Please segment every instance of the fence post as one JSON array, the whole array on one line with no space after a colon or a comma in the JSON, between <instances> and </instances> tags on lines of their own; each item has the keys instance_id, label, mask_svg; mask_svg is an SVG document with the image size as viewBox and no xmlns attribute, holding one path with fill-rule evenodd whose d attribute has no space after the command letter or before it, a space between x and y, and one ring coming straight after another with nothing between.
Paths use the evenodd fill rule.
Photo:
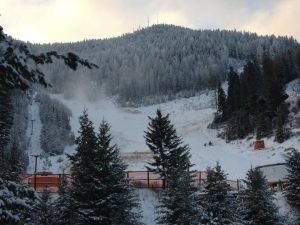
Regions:
<instances>
[{"instance_id":1,"label":"fence post","mask_svg":"<svg viewBox=\"0 0 300 225\"><path fill-rule=\"evenodd\" d=\"M127 180L126 178L127 182L127 184L128 186L130 182L129 181L129 171L126 171L126 176Z\"/></svg>"},{"instance_id":2,"label":"fence post","mask_svg":"<svg viewBox=\"0 0 300 225\"><path fill-rule=\"evenodd\" d=\"M149 171L147 171L147 185L149 189L150 187L149 175Z\"/></svg>"},{"instance_id":3,"label":"fence post","mask_svg":"<svg viewBox=\"0 0 300 225\"><path fill-rule=\"evenodd\" d=\"M201 177L202 173L203 172L199 171L199 186L201 186L201 181L202 175Z\"/></svg>"}]
</instances>

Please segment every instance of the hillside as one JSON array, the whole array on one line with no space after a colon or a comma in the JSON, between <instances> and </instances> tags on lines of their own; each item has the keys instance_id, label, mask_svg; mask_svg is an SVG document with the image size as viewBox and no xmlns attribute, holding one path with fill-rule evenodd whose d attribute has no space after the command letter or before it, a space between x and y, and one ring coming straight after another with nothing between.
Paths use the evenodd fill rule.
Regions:
<instances>
[{"instance_id":1,"label":"hillside","mask_svg":"<svg viewBox=\"0 0 300 225\"><path fill-rule=\"evenodd\" d=\"M79 95L85 95L91 100L97 100L98 91L104 84L107 95L117 95L119 102L124 105L151 104L171 100L177 97L191 97L203 89L215 87L218 80L225 81L230 66L238 69L242 67L247 60L254 59L260 62L265 54L273 57L286 55L290 60L294 60L300 48L296 40L292 38L269 36L259 36L254 33L220 30L193 30L171 25L155 25L117 38L98 40L90 40L74 43L60 43L48 45L32 45L31 49L36 52L46 51L75 52L100 66L99 70L80 69L74 74L60 63L56 62L54 67L48 66L43 68L48 79L53 85L53 92L62 92L69 98L78 95L78 86L82 91Z\"/></svg>"},{"instance_id":2,"label":"hillside","mask_svg":"<svg viewBox=\"0 0 300 225\"><path fill-rule=\"evenodd\" d=\"M284 149L290 147L298 147L299 139L298 135L294 136L289 140L281 144L274 142L274 137L264 139L266 144L266 149L259 151L254 151L253 142L256 138L249 136L245 139L226 143L225 139L218 138L218 130L206 128L213 119L213 115L215 111L213 91L206 91L199 95L189 98L183 98L165 103L150 106L135 108L125 107L120 107L114 103L114 100L108 97L103 93L96 102L88 103L85 99L67 100L61 95L51 95L51 97L60 101L68 107L72 112L72 116L70 120L72 130L76 135L79 129L78 117L82 114L83 108L87 108L89 116L97 130L97 128L103 118L111 124L114 141L119 147L122 155L129 166L128 170L145 170L145 166L151 159L151 155L145 143L143 136L149 121L148 116L153 117L157 108L161 109L163 113L170 113L170 117L178 132L183 138L185 143L190 145L192 157L192 163L195 164L194 169L203 170L219 161L228 174L229 179L236 179L243 178L247 170L252 166L256 166L281 162L284 162ZM66 160L58 163L57 161L61 156L50 157L52 165L49 169L54 172L61 172L62 168L64 169L69 166ZM288 84L287 91L291 97L286 101L291 101L299 96L298 80ZM75 146L71 146L66 149L67 154L74 152ZM296 134L298 127L292 130ZM212 142L212 146L207 145Z\"/></svg>"}]
</instances>

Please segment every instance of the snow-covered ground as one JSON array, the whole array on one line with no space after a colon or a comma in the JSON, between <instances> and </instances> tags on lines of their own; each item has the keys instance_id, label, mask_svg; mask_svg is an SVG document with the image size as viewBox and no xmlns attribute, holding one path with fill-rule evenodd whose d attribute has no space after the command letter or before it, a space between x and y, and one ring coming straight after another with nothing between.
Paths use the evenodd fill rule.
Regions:
<instances>
[{"instance_id":1,"label":"snow-covered ground","mask_svg":"<svg viewBox=\"0 0 300 225\"><path fill-rule=\"evenodd\" d=\"M217 137L217 130L207 128L208 124L212 121L215 110L213 92L207 92L197 96L176 100L165 103L144 107L134 108L126 108L118 107L111 99L104 95L97 102L90 102L83 100L65 100L62 95L52 95L52 97L59 100L71 109L73 115L70 122L73 131L76 135L79 128L79 118L84 108L88 109L89 118L93 121L97 131L101 120L106 119L111 125L111 129L114 140L118 145L123 156L129 166L128 170L145 170L145 166L151 158L151 154L146 145L143 136L149 121L148 116L154 117L157 109L161 109L164 114L169 113L171 121L175 126L178 132L183 138L184 142L190 146L192 155L192 163L196 164L193 169L204 170L209 166L214 166L218 160L228 174L228 179L233 179L244 178L246 171L252 166L254 166L284 162L284 149L290 147L299 147L299 141L297 137L294 137L282 144L278 144L271 139L265 139L266 149L259 151L253 151L253 145L254 137L229 143L222 139ZM61 163L57 163L58 157L53 157L50 169L54 172L61 172L61 169L67 166L66 159ZM288 89L289 95L294 95L297 85L293 83ZM69 146L66 150L69 154L74 151L75 146ZM210 142L214 144L211 146L206 145Z\"/></svg>"}]
</instances>

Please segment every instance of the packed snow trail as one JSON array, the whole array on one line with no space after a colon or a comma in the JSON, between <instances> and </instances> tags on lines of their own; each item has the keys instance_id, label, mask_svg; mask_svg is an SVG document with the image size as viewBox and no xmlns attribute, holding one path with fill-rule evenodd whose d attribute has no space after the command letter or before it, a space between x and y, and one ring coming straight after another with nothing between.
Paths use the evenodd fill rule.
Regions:
<instances>
[{"instance_id":1,"label":"packed snow trail","mask_svg":"<svg viewBox=\"0 0 300 225\"><path fill-rule=\"evenodd\" d=\"M35 167L35 158L31 155L40 155L42 152L40 145L40 137L42 124L40 119L39 110L39 106L37 102L36 101L37 92L35 92L31 97L30 101L29 110L29 118L28 123L27 134L30 139L28 151L27 151L29 159L29 163L27 168L27 172L30 173L34 173ZM38 160L38 161L37 167L39 171L41 167L41 160Z\"/></svg>"}]
</instances>

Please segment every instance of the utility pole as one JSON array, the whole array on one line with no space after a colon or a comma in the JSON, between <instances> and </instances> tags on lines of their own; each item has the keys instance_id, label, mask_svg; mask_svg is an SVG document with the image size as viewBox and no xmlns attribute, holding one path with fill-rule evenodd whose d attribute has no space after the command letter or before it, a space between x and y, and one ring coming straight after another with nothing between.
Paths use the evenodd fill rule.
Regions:
<instances>
[{"instance_id":1,"label":"utility pole","mask_svg":"<svg viewBox=\"0 0 300 225\"><path fill-rule=\"evenodd\" d=\"M34 187L35 191L37 187L36 186L37 181L36 183L37 179L36 181L37 176L36 178L37 172L37 161L38 157L42 156L40 155L36 155L38 154L34 155L30 155L30 156L35 157L35 163L34 178Z\"/></svg>"},{"instance_id":2,"label":"utility pole","mask_svg":"<svg viewBox=\"0 0 300 225\"><path fill-rule=\"evenodd\" d=\"M35 120L31 119L32 124L30 125L32 125L31 128L32 128L31 131L31 135L33 135L33 124Z\"/></svg>"}]
</instances>

